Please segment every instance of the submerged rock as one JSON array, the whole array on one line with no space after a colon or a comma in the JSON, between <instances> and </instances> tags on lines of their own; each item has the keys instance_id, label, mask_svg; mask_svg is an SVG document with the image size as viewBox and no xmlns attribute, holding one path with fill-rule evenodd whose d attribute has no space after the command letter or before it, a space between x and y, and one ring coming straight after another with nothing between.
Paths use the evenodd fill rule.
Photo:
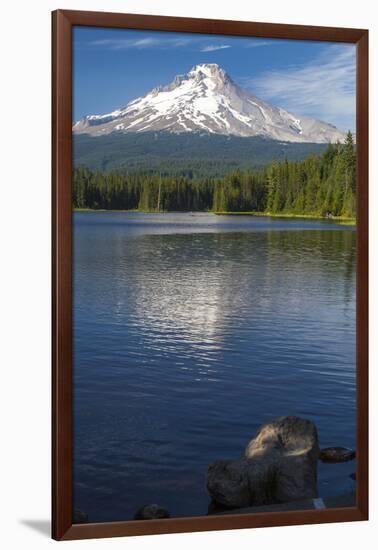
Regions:
<instances>
[{"instance_id":1,"label":"submerged rock","mask_svg":"<svg viewBox=\"0 0 378 550\"><path fill-rule=\"evenodd\" d=\"M356 454L355 451L344 447L330 447L321 450L320 453L319 458L322 462L331 463L337 463L349 461L355 459Z\"/></svg>"},{"instance_id":2,"label":"submerged rock","mask_svg":"<svg viewBox=\"0 0 378 550\"><path fill-rule=\"evenodd\" d=\"M230 508L221 504L220 503L213 500L211 500L208 505L208 509L207 514L210 515L218 514L226 512L229 512Z\"/></svg>"},{"instance_id":3,"label":"submerged rock","mask_svg":"<svg viewBox=\"0 0 378 550\"><path fill-rule=\"evenodd\" d=\"M84 512L80 511L74 511L73 514L73 522L74 524L81 523L87 523L88 521L88 514Z\"/></svg>"},{"instance_id":4,"label":"submerged rock","mask_svg":"<svg viewBox=\"0 0 378 550\"><path fill-rule=\"evenodd\" d=\"M168 511L156 504L150 504L144 506L137 511L133 519L139 520L143 520L160 519L169 518L170 516Z\"/></svg>"},{"instance_id":5,"label":"submerged rock","mask_svg":"<svg viewBox=\"0 0 378 550\"><path fill-rule=\"evenodd\" d=\"M317 464L319 453L318 437L315 425L310 421L296 417L289 416L279 418L263 425L247 446L243 457L236 460L219 460L208 468L207 487L212 500L216 503L229 508L235 508L256 505L271 504L317 497Z\"/></svg>"}]
</instances>

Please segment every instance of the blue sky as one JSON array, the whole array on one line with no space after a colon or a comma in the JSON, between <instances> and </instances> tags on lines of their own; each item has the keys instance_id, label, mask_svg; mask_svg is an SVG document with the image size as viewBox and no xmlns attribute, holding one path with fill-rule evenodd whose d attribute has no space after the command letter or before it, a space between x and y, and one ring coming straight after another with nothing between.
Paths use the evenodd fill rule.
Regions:
<instances>
[{"instance_id":1,"label":"blue sky","mask_svg":"<svg viewBox=\"0 0 378 550\"><path fill-rule=\"evenodd\" d=\"M73 35L74 68L73 81L74 121L87 114L103 114L125 105L131 100L146 93L157 85L169 83L176 75L186 73L197 63L218 63L239 84L251 90L256 96L299 115L307 115L335 124L340 130L355 129L355 49L354 45L303 41L266 39L134 30L75 27Z\"/></svg>"}]
</instances>

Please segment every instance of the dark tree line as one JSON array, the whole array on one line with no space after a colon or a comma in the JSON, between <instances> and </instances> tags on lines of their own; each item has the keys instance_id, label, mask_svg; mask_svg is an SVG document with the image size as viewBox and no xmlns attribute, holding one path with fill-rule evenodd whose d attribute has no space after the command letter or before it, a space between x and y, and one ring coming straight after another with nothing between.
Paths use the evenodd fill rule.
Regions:
<instances>
[{"instance_id":1,"label":"dark tree line","mask_svg":"<svg viewBox=\"0 0 378 550\"><path fill-rule=\"evenodd\" d=\"M299 214L315 214L323 216L328 214L351 217L355 217L355 151L352 134L349 132L344 144L330 145L322 155L308 157L305 161L290 163L286 162L278 164L274 162L267 170L267 199L266 210L273 213L284 212Z\"/></svg>"},{"instance_id":2,"label":"dark tree line","mask_svg":"<svg viewBox=\"0 0 378 550\"><path fill-rule=\"evenodd\" d=\"M263 170L235 170L221 178L214 179L205 177L198 179L182 176L131 174L119 171L109 172L92 171L86 168L77 168L74 172L73 204L75 208L138 210L149 211L210 211L239 212L248 211L325 216L325 215L355 217L355 151L352 134L348 133L344 144L329 145L323 154L316 156L312 155L302 161L294 161L274 162Z\"/></svg>"},{"instance_id":3,"label":"dark tree line","mask_svg":"<svg viewBox=\"0 0 378 550\"><path fill-rule=\"evenodd\" d=\"M127 175L117 172L104 173L91 171L85 168L77 168L74 173L74 181L73 204L75 208L82 208L120 210L165 211L197 211L210 210L212 206L214 190L214 180L192 180L182 177L177 178L173 177Z\"/></svg>"}]
</instances>

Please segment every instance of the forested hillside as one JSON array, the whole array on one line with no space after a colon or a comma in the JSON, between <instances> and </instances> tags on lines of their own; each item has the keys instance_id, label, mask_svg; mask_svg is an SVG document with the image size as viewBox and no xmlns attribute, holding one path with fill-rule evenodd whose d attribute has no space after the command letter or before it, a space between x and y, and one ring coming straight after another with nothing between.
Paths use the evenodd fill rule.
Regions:
<instances>
[{"instance_id":1,"label":"forested hillside","mask_svg":"<svg viewBox=\"0 0 378 550\"><path fill-rule=\"evenodd\" d=\"M252 170L236 169L219 178L176 175L168 175L164 173L126 173L122 170L112 171L93 171L87 168L77 168L74 173L74 186L73 203L75 208L137 210L150 211L186 211L259 212L322 216L329 215L351 217L355 217L355 150L351 133L349 133L344 144L329 145L321 155L312 155L301 161L290 161L274 162L265 168Z\"/></svg>"},{"instance_id":2,"label":"forested hillside","mask_svg":"<svg viewBox=\"0 0 378 550\"><path fill-rule=\"evenodd\" d=\"M131 174L140 174L153 175L160 172L164 176L183 176L190 179L223 177L227 173L236 168L245 170L265 167L274 160L302 160L310 154L319 154L327 148L326 144L308 143L294 143L265 139L261 137L242 137L208 134L195 132L191 133L175 134L167 132L144 133L116 133L105 136L93 137L84 134L73 136L73 154L75 167L84 166L92 170L109 171L119 170Z\"/></svg>"}]
</instances>

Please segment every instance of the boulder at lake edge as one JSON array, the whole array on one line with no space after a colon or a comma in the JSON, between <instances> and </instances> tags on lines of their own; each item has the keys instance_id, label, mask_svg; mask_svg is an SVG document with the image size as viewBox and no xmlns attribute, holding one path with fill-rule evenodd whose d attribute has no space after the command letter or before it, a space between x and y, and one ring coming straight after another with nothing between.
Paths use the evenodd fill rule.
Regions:
<instances>
[{"instance_id":1,"label":"boulder at lake edge","mask_svg":"<svg viewBox=\"0 0 378 550\"><path fill-rule=\"evenodd\" d=\"M277 473L276 502L287 502L316 497L318 492L317 485L317 463L319 455L319 447L317 429L312 421L293 416L278 418L263 425L258 432L256 436L248 445L245 451L245 456L250 459L264 456L264 458L271 455L273 451L278 455Z\"/></svg>"},{"instance_id":2,"label":"boulder at lake edge","mask_svg":"<svg viewBox=\"0 0 378 550\"><path fill-rule=\"evenodd\" d=\"M214 502L230 508L236 508L248 506L250 502L250 493L248 475L248 461L243 458L238 460L219 460L208 467L207 482L207 488Z\"/></svg>"},{"instance_id":3,"label":"boulder at lake edge","mask_svg":"<svg viewBox=\"0 0 378 550\"><path fill-rule=\"evenodd\" d=\"M169 513L167 510L156 504L148 504L150 505L145 505L136 512L134 519L139 520L165 519L170 517Z\"/></svg>"},{"instance_id":4,"label":"boulder at lake edge","mask_svg":"<svg viewBox=\"0 0 378 550\"><path fill-rule=\"evenodd\" d=\"M254 439L249 442L242 458L235 460L223 460L217 461L208 468L207 487L210 495L214 502L230 508L286 502L316 497L318 493L317 484L317 465L319 454L319 448L317 431L315 425L311 421L292 416L278 418L263 425L258 431Z\"/></svg>"}]
</instances>

